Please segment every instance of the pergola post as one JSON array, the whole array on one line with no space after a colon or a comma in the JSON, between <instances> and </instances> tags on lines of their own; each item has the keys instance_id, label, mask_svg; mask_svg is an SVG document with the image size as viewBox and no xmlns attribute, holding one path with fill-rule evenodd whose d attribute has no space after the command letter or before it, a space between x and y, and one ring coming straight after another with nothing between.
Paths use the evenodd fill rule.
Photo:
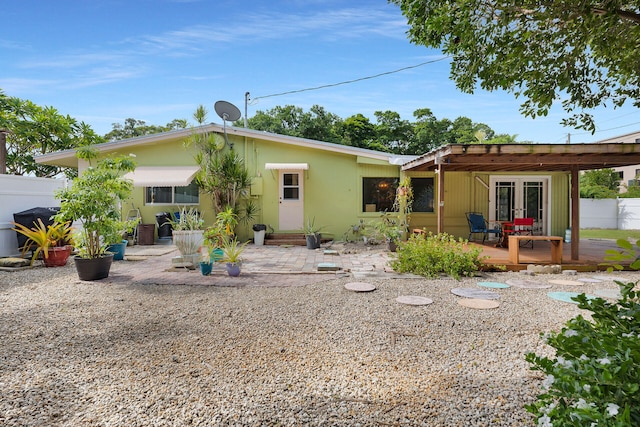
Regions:
<instances>
[{"instance_id":1,"label":"pergola post","mask_svg":"<svg viewBox=\"0 0 640 427\"><path fill-rule=\"evenodd\" d=\"M445 194L444 187L444 169L442 165L438 163L436 173L438 177L437 180L438 189L437 210L437 234L443 233L444 229L444 198Z\"/></svg>"},{"instance_id":2,"label":"pergola post","mask_svg":"<svg viewBox=\"0 0 640 427\"><path fill-rule=\"evenodd\" d=\"M577 165L573 165L571 168L571 259L575 261L579 260L579 245L580 223L580 219L579 206L580 202L579 187L579 170Z\"/></svg>"}]
</instances>

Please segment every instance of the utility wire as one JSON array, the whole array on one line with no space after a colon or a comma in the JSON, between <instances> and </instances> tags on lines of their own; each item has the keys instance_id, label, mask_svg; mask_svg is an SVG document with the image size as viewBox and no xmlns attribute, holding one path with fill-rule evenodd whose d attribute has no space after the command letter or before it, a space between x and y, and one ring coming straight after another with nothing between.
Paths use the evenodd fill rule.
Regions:
<instances>
[{"instance_id":1,"label":"utility wire","mask_svg":"<svg viewBox=\"0 0 640 427\"><path fill-rule=\"evenodd\" d=\"M261 99L309 91L316 90L348 84L376 78L416 68L429 64L437 62L450 58L450 56L446 56L441 58L424 62L419 64L405 67L391 71L381 73L374 75L341 82L337 83L329 84L308 88L296 90L261 96L256 97L251 100L254 101Z\"/></svg>"}]
</instances>

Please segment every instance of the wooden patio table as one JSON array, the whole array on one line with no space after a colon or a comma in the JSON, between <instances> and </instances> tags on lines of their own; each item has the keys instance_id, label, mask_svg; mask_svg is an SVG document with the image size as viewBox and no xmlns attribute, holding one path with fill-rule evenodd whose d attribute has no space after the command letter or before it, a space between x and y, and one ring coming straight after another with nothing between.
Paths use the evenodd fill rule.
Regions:
<instances>
[{"instance_id":1,"label":"wooden patio table","mask_svg":"<svg viewBox=\"0 0 640 427\"><path fill-rule=\"evenodd\" d=\"M520 247L519 242L521 240L526 240L551 241L551 264L562 264L562 257L563 255L562 250L563 238L556 236L524 235L511 235L508 237L509 259L513 264L519 264Z\"/></svg>"}]
</instances>

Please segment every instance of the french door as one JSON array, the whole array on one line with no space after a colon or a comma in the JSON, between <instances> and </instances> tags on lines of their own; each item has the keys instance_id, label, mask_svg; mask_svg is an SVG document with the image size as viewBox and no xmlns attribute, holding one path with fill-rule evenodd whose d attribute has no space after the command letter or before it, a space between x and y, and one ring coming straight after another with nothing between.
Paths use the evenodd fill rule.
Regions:
<instances>
[{"instance_id":1,"label":"french door","mask_svg":"<svg viewBox=\"0 0 640 427\"><path fill-rule=\"evenodd\" d=\"M511 221L515 218L534 218L534 229L537 234L548 234L548 197L549 177L529 176L508 177L504 176L492 176L490 182L489 218L493 221Z\"/></svg>"}]
</instances>

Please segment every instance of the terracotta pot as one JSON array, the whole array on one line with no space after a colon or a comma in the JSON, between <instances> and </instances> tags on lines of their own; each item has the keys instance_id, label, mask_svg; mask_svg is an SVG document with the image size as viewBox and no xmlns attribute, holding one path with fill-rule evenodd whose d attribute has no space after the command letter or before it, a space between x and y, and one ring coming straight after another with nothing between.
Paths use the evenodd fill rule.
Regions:
<instances>
[{"instance_id":1,"label":"terracotta pot","mask_svg":"<svg viewBox=\"0 0 640 427\"><path fill-rule=\"evenodd\" d=\"M52 247L48 249L48 256L43 258L44 265L47 267L52 267L65 266L70 255L71 251L71 246L64 246L60 247Z\"/></svg>"}]
</instances>

